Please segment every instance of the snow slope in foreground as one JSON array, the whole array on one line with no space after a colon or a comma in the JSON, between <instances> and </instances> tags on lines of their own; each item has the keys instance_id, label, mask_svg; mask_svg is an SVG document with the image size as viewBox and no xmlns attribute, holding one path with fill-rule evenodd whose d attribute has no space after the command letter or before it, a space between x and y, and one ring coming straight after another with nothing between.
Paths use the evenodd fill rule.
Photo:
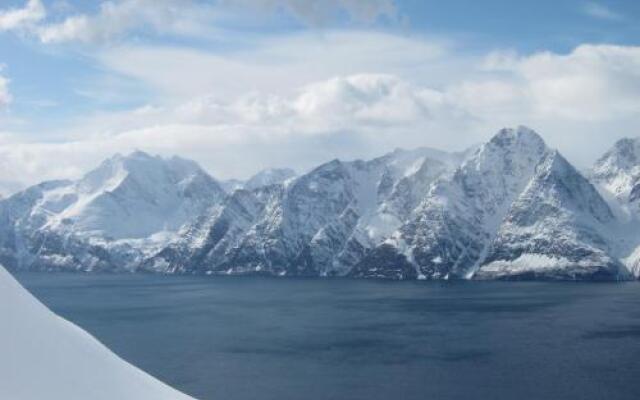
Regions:
<instances>
[{"instance_id":1,"label":"snow slope in foreground","mask_svg":"<svg viewBox=\"0 0 640 400\"><path fill-rule=\"evenodd\" d=\"M19 284L4 268L0 265L0 399L27 400L184 400L193 399L171 388L121 359L85 331L51 312Z\"/></svg>"}]
</instances>

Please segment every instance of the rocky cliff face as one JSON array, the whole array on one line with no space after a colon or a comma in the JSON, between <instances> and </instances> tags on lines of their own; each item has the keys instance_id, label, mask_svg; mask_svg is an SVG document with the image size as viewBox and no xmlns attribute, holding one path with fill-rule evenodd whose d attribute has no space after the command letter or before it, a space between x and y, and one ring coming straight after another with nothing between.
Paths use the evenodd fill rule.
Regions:
<instances>
[{"instance_id":1,"label":"rocky cliff face","mask_svg":"<svg viewBox=\"0 0 640 400\"><path fill-rule=\"evenodd\" d=\"M609 207L591 184L557 152L552 152L545 157L537 167L534 176L511 207L490 246L487 255L475 276L481 278L506 278L510 279L533 278L556 279L613 279L625 277L624 267L612 254L604 234L615 220Z\"/></svg>"}]
</instances>

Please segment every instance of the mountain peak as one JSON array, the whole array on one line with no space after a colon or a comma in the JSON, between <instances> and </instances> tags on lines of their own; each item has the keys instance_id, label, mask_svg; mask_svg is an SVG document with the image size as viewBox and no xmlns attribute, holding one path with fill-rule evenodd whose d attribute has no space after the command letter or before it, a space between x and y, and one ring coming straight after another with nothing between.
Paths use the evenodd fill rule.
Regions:
<instances>
[{"instance_id":1,"label":"mountain peak","mask_svg":"<svg viewBox=\"0 0 640 400\"><path fill-rule=\"evenodd\" d=\"M194 161L176 156L166 158L159 155L154 155L138 150L125 155L118 153L104 161L95 169L89 172L85 177L99 178L100 181L116 175L123 176L129 174L138 175L142 177L151 177L155 176L162 170L169 170L180 179L184 179L196 175L206 175L206 172Z\"/></svg>"},{"instance_id":2,"label":"mountain peak","mask_svg":"<svg viewBox=\"0 0 640 400\"><path fill-rule=\"evenodd\" d=\"M520 176L526 176L532 172L535 167L550 150L546 145L544 141L537 133L530 129L521 126L517 128L503 128L488 141L479 147L471 156L467 157L462 167L479 171L494 171L499 168L504 170L504 173L511 175L515 174ZM494 177L500 179L501 173Z\"/></svg>"},{"instance_id":3,"label":"mountain peak","mask_svg":"<svg viewBox=\"0 0 640 400\"><path fill-rule=\"evenodd\" d=\"M612 148L603 155L595 164L594 172L597 174L604 172L610 172L609 169L617 169L628 170L636 166L640 165L640 138L624 138L617 141Z\"/></svg>"},{"instance_id":4,"label":"mountain peak","mask_svg":"<svg viewBox=\"0 0 640 400\"><path fill-rule=\"evenodd\" d=\"M142 160L152 160L157 157L155 157L143 151L139 150L135 150L131 152L124 154L120 153L116 153L112 156L104 160L104 163L120 163L129 161Z\"/></svg>"},{"instance_id":5,"label":"mountain peak","mask_svg":"<svg viewBox=\"0 0 640 400\"><path fill-rule=\"evenodd\" d=\"M126 156L123 158L130 159L148 159L157 158L148 153L141 150L134 150Z\"/></svg>"},{"instance_id":6,"label":"mountain peak","mask_svg":"<svg viewBox=\"0 0 640 400\"><path fill-rule=\"evenodd\" d=\"M122 162L125 167L130 167L136 165L138 165L164 163L170 162L172 158L164 158L158 155L152 155L148 153L138 150L137 150L123 156L116 156L116 161Z\"/></svg>"},{"instance_id":7,"label":"mountain peak","mask_svg":"<svg viewBox=\"0 0 640 400\"><path fill-rule=\"evenodd\" d=\"M509 146L515 143L520 143L528 145L532 145L536 147L545 146L544 140L540 135L530 128L524 126L520 126L516 128L502 128L489 142L489 143L503 147Z\"/></svg>"},{"instance_id":8,"label":"mountain peak","mask_svg":"<svg viewBox=\"0 0 640 400\"><path fill-rule=\"evenodd\" d=\"M624 138L617 141L612 148L605 153L601 158L596 161L591 171L591 177L598 186L611 194L620 201L622 201L623 209L629 201L633 202L640 198L637 193L640 193L640 138ZM631 213L637 213L637 208L635 210Z\"/></svg>"},{"instance_id":9,"label":"mountain peak","mask_svg":"<svg viewBox=\"0 0 640 400\"><path fill-rule=\"evenodd\" d=\"M127 155L116 154L62 191L47 194L45 205L58 211L48 214L49 226L56 228L72 222L77 232L88 232L99 233L112 238L143 238L160 231L175 231L184 223L223 197L224 193L215 180L202 170L196 162L178 157L167 158L150 155L141 151L135 151ZM134 222L129 216L136 216Z\"/></svg>"},{"instance_id":10,"label":"mountain peak","mask_svg":"<svg viewBox=\"0 0 640 400\"><path fill-rule=\"evenodd\" d=\"M244 183L243 188L250 190L265 186L282 183L296 176L295 171L289 168L269 168L259 172L250 178Z\"/></svg>"}]
</instances>

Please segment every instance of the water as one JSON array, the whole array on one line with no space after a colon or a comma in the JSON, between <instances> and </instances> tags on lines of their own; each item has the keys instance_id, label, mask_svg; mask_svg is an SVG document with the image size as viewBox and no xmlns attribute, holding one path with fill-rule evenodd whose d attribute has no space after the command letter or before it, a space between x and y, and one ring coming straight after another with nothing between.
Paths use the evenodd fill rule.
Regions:
<instances>
[{"instance_id":1,"label":"water","mask_svg":"<svg viewBox=\"0 0 640 400\"><path fill-rule=\"evenodd\" d=\"M640 391L640 283L609 284L500 282L465 282L455 283L247 278L49 274L18 274L18 279L50 308L91 332L120 355L172 385L201 399L249 400L454 399L639 399Z\"/></svg>"}]
</instances>

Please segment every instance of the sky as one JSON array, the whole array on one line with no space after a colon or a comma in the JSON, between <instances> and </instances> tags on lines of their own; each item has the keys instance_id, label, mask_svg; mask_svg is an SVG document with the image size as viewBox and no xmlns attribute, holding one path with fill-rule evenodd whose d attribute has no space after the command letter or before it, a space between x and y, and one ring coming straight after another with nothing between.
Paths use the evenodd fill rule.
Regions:
<instances>
[{"instance_id":1,"label":"sky","mask_svg":"<svg viewBox=\"0 0 640 400\"><path fill-rule=\"evenodd\" d=\"M292 167L300 173L330 159L370 158L398 148L432 147L456 152L486 140L502 127L524 125L534 129L578 167L587 168L619 138L640 136L640 0L445 1L423 0L0 0L0 195L44 180L77 178L112 154L141 150L165 156L178 155L196 160L217 179L245 178L267 167Z\"/></svg>"}]
</instances>

